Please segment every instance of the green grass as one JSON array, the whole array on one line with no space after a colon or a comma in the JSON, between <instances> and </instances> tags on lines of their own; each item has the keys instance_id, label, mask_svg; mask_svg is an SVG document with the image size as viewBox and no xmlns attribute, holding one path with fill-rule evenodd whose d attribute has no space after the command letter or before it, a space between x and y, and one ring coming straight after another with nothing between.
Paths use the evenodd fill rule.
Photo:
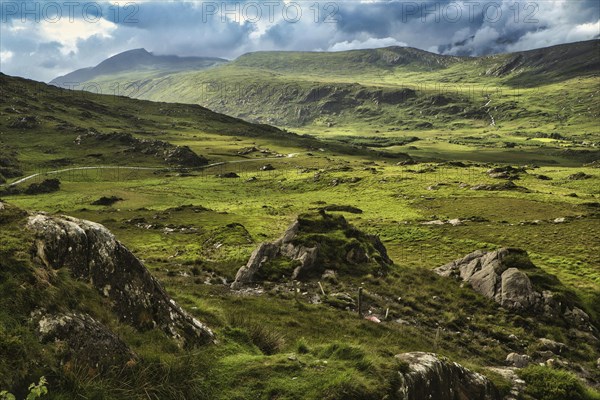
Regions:
<instances>
[{"instance_id":1,"label":"green grass","mask_svg":"<svg viewBox=\"0 0 600 400\"><path fill-rule=\"evenodd\" d=\"M0 212L0 385L20 392L44 373L54 398L163 398L236 399L252 398L311 399L394 398L397 372L406 367L393 362L393 355L409 351L434 351L486 374L503 386L507 384L485 368L503 365L508 352L529 352L541 336L563 341L570 347L569 362L590 372L590 380L600 380L595 364L600 352L597 346L573 336L561 323L531 316L512 314L472 290L432 273L432 269L476 250L511 246L526 249L542 278L554 274L560 282L540 279L538 283L577 297L597 325L600 315L600 280L598 252L598 168L581 166L588 153L564 154L564 148L587 149L575 143L595 132L586 116L574 118L571 125L547 122L540 128L538 116L525 115L496 130L459 120L447 122L456 129L448 132L444 124L427 130L371 132L363 121L323 128L327 141L298 136L214 114L202 108L178 104L154 103L86 94L80 97L1 76L9 88L1 93L1 149L13 150L24 175L69 160L70 165L129 164L165 167L161 160L134 154L126 157L119 146L80 147L73 143L79 128L131 132L142 138L154 138L189 147L212 161L242 161L198 171L101 171L50 175L62 180L59 192L37 195L1 195L10 207ZM151 271L184 308L215 330L220 344L191 352L182 351L160 332L141 333L116 322L99 295L61 271L48 286L40 269L31 264L29 250L31 239L21 228L24 214L13 207L73 215L105 224ZM359 207L361 214L335 212L363 232L379 235L395 263L383 277L370 270L362 274L340 274L336 280L321 282L326 295L322 295L316 279L299 284L297 296L288 280L264 284L262 292L235 293L227 286L260 242L276 240L299 215L314 215L322 207L333 205ZM27 324L28 315L37 304L56 310L75 309L90 313L125 340L142 359L131 369L98 376L59 368L52 349L39 344ZM488 169L508 159L522 165L539 159L540 168L529 168L514 182L530 192L484 192L460 186L502 182L485 174ZM575 103L590 92L582 87L596 81L584 77L572 91L562 93L571 81L549 83L540 93L526 92L522 101L534 109L547 107L560 96ZM384 320L380 325L363 319L331 295L343 292L355 300L359 286L364 288L364 309ZM332 239L329 253L353 239L337 228L324 237L317 219L316 228L302 239L315 243ZM41 115L41 125L26 131L8 127L17 114L6 110L12 106L23 113ZM383 142L386 153L407 152L430 162L400 166L395 159L377 155ZM566 140L547 142L534 140L537 130L565 133ZM540 373L532 380L534 388L557 380L571 384L569 378ZM468 219L461 226L421 224L429 220ZM110 207L90 204L104 195L123 198ZM241 155L237 152L252 145L272 152ZM579 171L593 176L589 179L572 181L567 177ZM235 171L241 178L226 180L215 175ZM466 168L434 160L466 160ZM75 127L60 128L64 123L43 117L52 114ZM417 135L420 140L403 146L397 141ZM460 78L459 69L452 67L443 74ZM395 86L393 72L385 76L386 85ZM275 171L258 171L267 162L275 166ZM516 148L505 148L505 141L518 143ZM276 274L291 266L275 265ZM269 159L276 153L295 156ZM537 179L538 174L548 175L552 180ZM48 176L42 176L27 183L40 182ZM92 118L80 116L83 111L92 113ZM566 216L565 223L552 222ZM359 146L377 147L376 152Z\"/></svg>"}]
</instances>

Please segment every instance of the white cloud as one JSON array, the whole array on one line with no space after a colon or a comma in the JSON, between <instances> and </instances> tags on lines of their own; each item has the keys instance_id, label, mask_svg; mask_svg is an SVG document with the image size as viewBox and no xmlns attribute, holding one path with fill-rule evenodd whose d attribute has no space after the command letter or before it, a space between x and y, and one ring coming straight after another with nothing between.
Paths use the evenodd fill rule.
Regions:
<instances>
[{"instance_id":1,"label":"white cloud","mask_svg":"<svg viewBox=\"0 0 600 400\"><path fill-rule=\"evenodd\" d=\"M586 23L573 26L563 25L554 26L547 29L527 33L515 44L507 47L507 51L511 52L516 51L530 50L535 48L546 47L568 42L573 42L589 40L596 38L600 35L600 20L594 23Z\"/></svg>"},{"instance_id":2,"label":"white cloud","mask_svg":"<svg viewBox=\"0 0 600 400\"><path fill-rule=\"evenodd\" d=\"M8 61L13 58L14 53L10 51L0 51L0 62L4 62Z\"/></svg>"},{"instance_id":3,"label":"white cloud","mask_svg":"<svg viewBox=\"0 0 600 400\"><path fill-rule=\"evenodd\" d=\"M385 38L370 38L363 41L358 40L346 41L339 42L334 44L328 48L328 51L340 51L360 49L376 48L394 46L398 46L405 47L408 45L406 43L398 41L397 39L390 37Z\"/></svg>"},{"instance_id":4,"label":"white cloud","mask_svg":"<svg viewBox=\"0 0 600 400\"><path fill-rule=\"evenodd\" d=\"M112 38L111 33L115 31L118 27L114 23L101 18L96 23L91 23L81 19L77 19L70 21L67 19L62 19L55 23L47 21L42 21L39 25L39 32L45 40L56 41L62 45L61 52L66 55L72 52L77 53L77 42L80 40L86 40L93 36L97 36L101 38Z\"/></svg>"}]
</instances>

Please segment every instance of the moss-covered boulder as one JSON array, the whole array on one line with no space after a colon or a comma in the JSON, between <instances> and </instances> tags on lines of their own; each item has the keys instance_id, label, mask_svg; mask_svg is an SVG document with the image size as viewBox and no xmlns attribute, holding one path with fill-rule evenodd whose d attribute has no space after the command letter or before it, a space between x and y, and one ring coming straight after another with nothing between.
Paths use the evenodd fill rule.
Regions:
<instances>
[{"instance_id":1,"label":"moss-covered boulder","mask_svg":"<svg viewBox=\"0 0 600 400\"><path fill-rule=\"evenodd\" d=\"M237 288L252 282L268 280L273 281L287 278L296 279L305 279L320 275L327 269L343 274L356 275L372 274L383 275L393 262L388 256L385 247L377 236L364 233L349 224L343 216L328 214L324 211L300 215L279 239L274 242L261 244L252 254L247 264L238 271L232 287Z\"/></svg>"}]
</instances>

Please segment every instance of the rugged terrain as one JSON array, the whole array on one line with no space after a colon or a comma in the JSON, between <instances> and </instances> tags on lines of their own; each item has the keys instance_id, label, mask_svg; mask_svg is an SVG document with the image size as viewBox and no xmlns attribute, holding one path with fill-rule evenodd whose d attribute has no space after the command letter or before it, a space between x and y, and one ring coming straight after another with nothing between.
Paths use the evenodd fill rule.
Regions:
<instances>
[{"instance_id":1,"label":"rugged terrain","mask_svg":"<svg viewBox=\"0 0 600 400\"><path fill-rule=\"evenodd\" d=\"M600 322L599 179L597 153L575 137L598 131L590 122L562 126L559 138L552 127L522 142L540 142L540 147L505 147L505 137L491 138L485 128L456 128L455 134L473 137L459 149L423 130L393 131L393 140L412 141L397 146L311 137L218 114L197 105L161 103L66 90L0 74L0 174L0 279L0 387L23 397L29 384L46 375L51 398L338 399L421 399L430 394L454 400L456 392L469 399L599 399L600 376L598 331ZM565 93L549 88L548 95L572 99L582 94L577 86ZM435 141L444 145L431 152L417 149ZM597 84L597 78L577 70L583 82ZM431 68L453 68L430 58Z\"/></svg>"}]
</instances>

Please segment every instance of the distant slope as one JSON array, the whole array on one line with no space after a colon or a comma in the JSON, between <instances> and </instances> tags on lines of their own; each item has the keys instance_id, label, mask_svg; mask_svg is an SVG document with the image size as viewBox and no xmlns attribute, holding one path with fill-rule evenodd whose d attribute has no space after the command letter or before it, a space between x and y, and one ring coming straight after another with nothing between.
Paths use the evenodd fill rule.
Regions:
<instances>
[{"instance_id":1,"label":"distant slope","mask_svg":"<svg viewBox=\"0 0 600 400\"><path fill-rule=\"evenodd\" d=\"M443 130L480 131L490 126L514 131L529 127L534 131L573 129L581 131L592 125L599 112L594 96L600 74L600 39L515 53L476 58L445 56L411 48L395 47L337 52L258 52L246 54L231 62L205 70L141 73L136 72L108 73L93 79L108 94L117 83L125 95L157 101L195 103L245 120L299 129L316 134L373 134L390 131L436 131ZM530 121L524 126L518 121Z\"/></svg>"},{"instance_id":2,"label":"distant slope","mask_svg":"<svg viewBox=\"0 0 600 400\"><path fill-rule=\"evenodd\" d=\"M69 88L75 83L81 83L90 81L99 76L135 71L140 72L158 72L162 73L188 70L200 70L222 64L227 63L226 59L207 57L181 57L169 55L158 56L151 53L142 48L127 51L108 58L96 66L77 70L68 74L53 79L50 83L57 86Z\"/></svg>"},{"instance_id":3,"label":"distant slope","mask_svg":"<svg viewBox=\"0 0 600 400\"><path fill-rule=\"evenodd\" d=\"M238 149L260 140L270 146L277 146L297 152L322 148L346 154L374 154L367 150L338 143L325 143L314 138L301 136L272 126L255 124L214 112L197 105L143 101L120 96L111 96L63 89L47 84L0 74L0 184L13 181L23 176L45 171L84 166L109 166L188 167L192 168L233 158L239 160Z\"/></svg>"},{"instance_id":4,"label":"distant slope","mask_svg":"<svg viewBox=\"0 0 600 400\"><path fill-rule=\"evenodd\" d=\"M292 72L305 73L309 72L318 73L326 72L345 73L357 73L377 69L384 69L402 66L418 71L442 69L468 59L464 57L444 56L414 48L393 46L384 48L355 50L335 52L298 52L276 51L247 53L233 61L233 65L288 73Z\"/></svg>"}]
</instances>

